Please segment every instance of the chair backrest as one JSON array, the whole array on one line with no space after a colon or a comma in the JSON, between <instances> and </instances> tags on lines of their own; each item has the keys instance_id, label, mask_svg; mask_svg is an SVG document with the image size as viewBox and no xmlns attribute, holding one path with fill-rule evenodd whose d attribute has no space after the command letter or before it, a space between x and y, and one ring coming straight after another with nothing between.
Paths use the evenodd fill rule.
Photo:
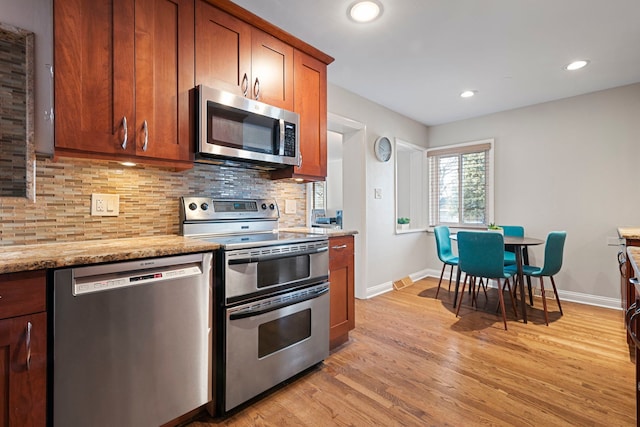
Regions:
<instances>
[{"instance_id":1,"label":"chair backrest","mask_svg":"<svg viewBox=\"0 0 640 427\"><path fill-rule=\"evenodd\" d=\"M436 241L438 258L443 262L446 262L447 259L453 257L452 248L450 238L450 229L446 226L435 226L434 231Z\"/></svg>"},{"instance_id":2,"label":"chair backrest","mask_svg":"<svg viewBox=\"0 0 640 427\"><path fill-rule=\"evenodd\" d=\"M525 231L523 226L501 225L499 226L503 229L504 235L504 236L519 237L524 237L524 235Z\"/></svg>"},{"instance_id":3,"label":"chair backrest","mask_svg":"<svg viewBox=\"0 0 640 427\"><path fill-rule=\"evenodd\" d=\"M555 231L548 234L545 246L545 253L544 264L540 273L540 275L548 276L552 276L558 273L562 267L563 257L563 250L566 237L566 231Z\"/></svg>"},{"instance_id":4,"label":"chair backrest","mask_svg":"<svg viewBox=\"0 0 640 427\"><path fill-rule=\"evenodd\" d=\"M460 270L470 275L488 278L504 278L504 239L501 233L489 232L481 232L459 231L457 235L459 263L458 265Z\"/></svg>"}]
</instances>

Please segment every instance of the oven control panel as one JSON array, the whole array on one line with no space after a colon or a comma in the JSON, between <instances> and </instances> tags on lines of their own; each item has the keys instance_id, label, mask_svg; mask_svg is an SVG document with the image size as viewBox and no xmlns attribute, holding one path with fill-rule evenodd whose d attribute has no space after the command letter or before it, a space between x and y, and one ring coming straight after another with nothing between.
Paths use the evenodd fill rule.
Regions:
<instances>
[{"instance_id":1,"label":"oven control panel","mask_svg":"<svg viewBox=\"0 0 640 427\"><path fill-rule=\"evenodd\" d=\"M214 199L206 197L181 197L181 211L182 221L202 221L225 220L243 220L248 219L271 220L277 220L279 217L279 210L275 199Z\"/></svg>"}]
</instances>

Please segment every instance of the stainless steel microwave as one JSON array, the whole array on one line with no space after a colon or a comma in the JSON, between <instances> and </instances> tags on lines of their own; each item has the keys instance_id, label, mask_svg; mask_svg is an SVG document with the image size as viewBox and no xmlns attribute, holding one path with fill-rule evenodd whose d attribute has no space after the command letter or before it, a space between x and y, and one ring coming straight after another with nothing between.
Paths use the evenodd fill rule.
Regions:
<instances>
[{"instance_id":1,"label":"stainless steel microwave","mask_svg":"<svg viewBox=\"0 0 640 427\"><path fill-rule=\"evenodd\" d=\"M196 87L197 111L197 122L196 162L210 163L270 170L300 165L299 114L227 92L202 85Z\"/></svg>"}]
</instances>

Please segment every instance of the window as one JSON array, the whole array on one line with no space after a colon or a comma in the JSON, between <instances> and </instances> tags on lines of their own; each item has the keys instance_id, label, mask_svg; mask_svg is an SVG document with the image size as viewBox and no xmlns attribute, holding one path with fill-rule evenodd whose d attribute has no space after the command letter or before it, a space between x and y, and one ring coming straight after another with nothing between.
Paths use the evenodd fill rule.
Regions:
<instances>
[{"instance_id":1,"label":"window","mask_svg":"<svg viewBox=\"0 0 640 427\"><path fill-rule=\"evenodd\" d=\"M416 232L427 230L427 182L425 149L396 138L395 143L395 163L396 219L396 233Z\"/></svg>"},{"instance_id":2,"label":"window","mask_svg":"<svg viewBox=\"0 0 640 427\"><path fill-rule=\"evenodd\" d=\"M434 226L442 224L457 227L481 227L493 221L493 139L431 149L427 153L429 164L429 225Z\"/></svg>"}]
</instances>

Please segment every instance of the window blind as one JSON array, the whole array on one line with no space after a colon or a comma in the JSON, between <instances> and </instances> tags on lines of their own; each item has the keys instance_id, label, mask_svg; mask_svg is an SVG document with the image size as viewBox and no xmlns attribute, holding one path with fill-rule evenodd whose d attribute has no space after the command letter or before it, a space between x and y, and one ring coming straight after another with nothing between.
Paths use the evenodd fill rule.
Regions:
<instances>
[{"instance_id":1,"label":"window blind","mask_svg":"<svg viewBox=\"0 0 640 427\"><path fill-rule=\"evenodd\" d=\"M483 227L493 220L493 140L484 140L475 142L431 149L427 153L429 172L429 226L446 225L453 227Z\"/></svg>"}]
</instances>

